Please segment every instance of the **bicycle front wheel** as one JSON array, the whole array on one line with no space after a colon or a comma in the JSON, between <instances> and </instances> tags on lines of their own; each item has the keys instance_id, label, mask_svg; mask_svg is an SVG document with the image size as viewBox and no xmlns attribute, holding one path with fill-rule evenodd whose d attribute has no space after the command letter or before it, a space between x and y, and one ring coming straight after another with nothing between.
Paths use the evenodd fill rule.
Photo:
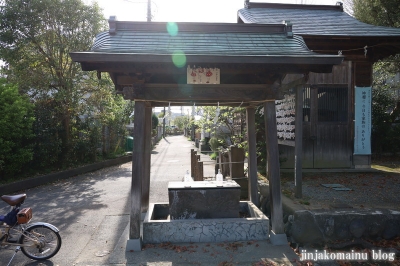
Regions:
<instances>
[{"instance_id":1,"label":"bicycle front wheel","mask_svg":"<svg viewBox=\"0 0 400 266\"><path fill-rule=\"evenodd\" d=\"M35 225L25 230L20 239L19 242L21 245L21 251L28 257L34 260L45 260L50 258L54 256L59 250L61 246L61 238L58 232L45 225Z\"/></svg>"}]
</instances>

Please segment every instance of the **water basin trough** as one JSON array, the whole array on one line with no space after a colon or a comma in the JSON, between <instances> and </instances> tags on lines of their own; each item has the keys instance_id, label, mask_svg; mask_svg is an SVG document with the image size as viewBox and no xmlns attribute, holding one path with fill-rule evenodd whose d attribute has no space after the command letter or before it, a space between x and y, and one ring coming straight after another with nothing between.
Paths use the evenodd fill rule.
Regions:
<instances>
[{"instance_id":1,"label":"water basin trough","mask_svg":"<svg viewBox=\"0 0 400 266\"><path fill-rule=\"evenodd\" d=\"M180 219L170 220L170 210L168 202L162 203L154 203L150 204L148 211L143 222L143 243L148 244L153 243L153 244L166 242L175 243L214 242L237 241L264 240L269 239L269 220L251 201L240 201L237 218L219 218L197 219Z\"/></svg>"}]
</instances>

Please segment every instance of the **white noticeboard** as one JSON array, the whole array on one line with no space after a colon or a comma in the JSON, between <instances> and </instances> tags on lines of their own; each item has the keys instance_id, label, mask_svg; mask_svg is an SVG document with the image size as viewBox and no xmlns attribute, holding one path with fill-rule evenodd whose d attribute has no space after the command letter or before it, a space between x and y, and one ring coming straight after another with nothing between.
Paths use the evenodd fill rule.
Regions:
<instances>
[{"instance_id":1,"label":"white noticeboard","mask_svg":"<svg viewBox=\"0 0 400 266\"><path fill-rule=\"evenodd\" d=\"M295 105L296 101L295 94L285 95L283 100L276 100L275 102L276 106L276 110L277 130L278 139L289 140L295 140Z\"/></svg>"},{"instance_id":2,"label":"white noticeboard","mask_svg":"<svg viewBox=\"0 0 400 266\"><path fill-rule=\"evenodd\" d=\"M220 69L218 68L207 68L192 66L194 67L188 66L187 71L187 84L220 84Z\"/></svg>"}]
</instances>

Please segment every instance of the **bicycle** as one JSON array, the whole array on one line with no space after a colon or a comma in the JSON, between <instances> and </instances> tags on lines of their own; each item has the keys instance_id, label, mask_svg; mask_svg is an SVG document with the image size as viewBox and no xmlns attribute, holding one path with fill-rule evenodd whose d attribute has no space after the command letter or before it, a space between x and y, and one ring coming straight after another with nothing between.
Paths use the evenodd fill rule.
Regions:
<instances>
[{"instance_id":1,"label":"bicycle","mask_svg":"<svg viewBox=\"0 0 400 266\"><path fill-rule=\"evenodd\" d=\"M0 215L0 246L16 246L15 252L8 264L9 265L19 250L21 250L24 255L33 260L45 260L50 258L57 254L61 247L61 239L58 228L51 224L42 222L29 223L32 217L32 208L20 208L27 196L26 194L19 194L17 195L5 195L1 196L2 200L11 206L11 210L5 215Z\"/></svg>"}]
</instances>

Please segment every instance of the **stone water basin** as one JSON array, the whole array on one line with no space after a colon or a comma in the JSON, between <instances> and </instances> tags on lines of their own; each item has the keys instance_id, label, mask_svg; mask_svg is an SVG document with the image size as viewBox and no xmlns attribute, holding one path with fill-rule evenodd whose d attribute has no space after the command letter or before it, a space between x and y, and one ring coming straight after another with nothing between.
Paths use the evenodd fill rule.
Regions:
<instances>
[{"instance_id":1,"label":"stone water basin","mask_svg":"<svg viewBox=\"0 0 400 266\"><path fill-rule=\"evenodd\" d=\"M165 243L163 242L178 243L213 242L264 240L269 239L269 220L251 201L240 201L237 213L237 218L220 218L198 219L179 219L171 220L169 203L154 203L150 204L149 209L143 221L143 243L148 244ZM239 213L246 213L246 217L240 218Z\"/></svg>"}]
</instances>

